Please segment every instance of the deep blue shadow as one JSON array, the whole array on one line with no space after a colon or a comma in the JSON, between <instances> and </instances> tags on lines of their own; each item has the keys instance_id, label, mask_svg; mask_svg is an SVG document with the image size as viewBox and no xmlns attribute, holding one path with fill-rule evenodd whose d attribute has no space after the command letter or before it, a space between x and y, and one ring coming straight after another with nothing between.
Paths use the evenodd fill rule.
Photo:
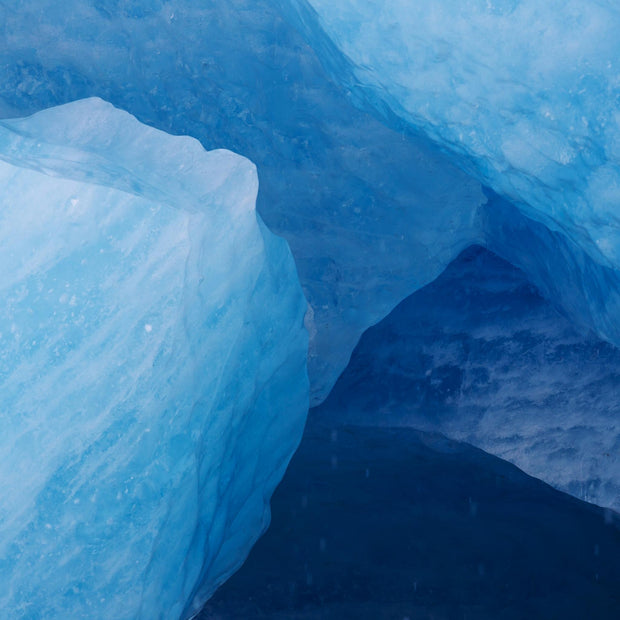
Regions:
<instances>
[{"instance_id":1,"label":"deep blue shadow","mask_svg":"<svg viewBox=\"0 0 620 620\"><path fill-rule=\"evenodd\" d=\"M620 435L617 422L620 412L620 350L584 328L577 327L542 296L523 272L481 247L473 247L463 252L438 279L406 299L387 317L364 334L330 396L315 413L321 420L377 426L405 426L444 433L449 437L468 442L518 465L526 472L580 498L620 510Z\"/></svg>"},{"instance_id":2,"label":"deep blue shadow","mask_svg":"<svg viewBox=\"0 0 620 620\"><path fill-rule=\"evenodd\" d=\"M300 619L524 619L617 619L620 615L620 519L615 511L594 506L558 491L503 460L434 432L438 429L475 440L531 468L577 495L603 498L611 504L618 499L616 438L620 351L562 316L537 290L523 272L481 247L471 247L460 255L437 280L402 302L388 317L365 333L326 403L311 411L304 439L272 501L273 523L239 572L217 592L201 616L202 620L242 618Z\"/></svg>"},{"instance_id":3,"label":"deep blue shadow","mask_svg":"<svg viewBox=\"0 0 620 620\"><path fill-rule=\"evenodd\" d=\"M470 446L413 430L348 427L334 429L311 425L272 501L272 526L251 553L243 567L213 597L201 615L201 620L259 619L420 619L451 620L470 618L491 620L617 618L620 611L620 522L618 515L560 493L507 463Z\"/></svg>"}]
</instances>

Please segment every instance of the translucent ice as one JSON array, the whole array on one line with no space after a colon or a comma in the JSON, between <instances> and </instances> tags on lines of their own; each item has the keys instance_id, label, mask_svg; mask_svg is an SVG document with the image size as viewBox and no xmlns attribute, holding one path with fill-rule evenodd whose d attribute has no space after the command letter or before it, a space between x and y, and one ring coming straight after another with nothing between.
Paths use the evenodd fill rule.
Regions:
<instances>
[{"instance_id":1,"label":"translucent ice","mask_svg":"<svg viewBox=\"0 0 620 620\"><path fill-rule=\"evenodd\" d=\"M306 307L287 244L267 231L253 211L258 182L253 164L229 151L206 152L194 138L173 137L140 124L135 118L95 98L41 112L30 118L0 123L0 418L0 608L5 618L188 618L221 581L237 567L269 520L268 500L299 440L307 407L306 336L302 324Z\"/></svg>"},{"instance_id":2,"label":"translucent ice","mask_svg":"<svg viewBox=\"0 0 620 620\"><path fill-rule=\"evenodd\" d=\"M563 244L606 268L616 269L620 141L617 33L620 14L613 1L448 0L432 3L306 0L207 0L94 0L59 3L49 0L7 0L0 5L3 44L0 48L0 116L9 116L92 95L100 95L159 129L196 136L207 148L224 146L249 157L261 171L260 211L270 227L289 241L309 304L310 374L316 403L326 395L363 330L384 316L402 298L435 278L460 251L472 243L487 243L498 253L509 258L489 228L481 229L476 215L486 201L481 182L558 236ZM571 290L559 291L556 303L609 340L620 343L617 303L601 301L610 290L587 291L588 277L580 273L580 308L564 308ZM536 281L545 264L519 264ZM568 263L579 269L579 261L570 256Z\"/></svg>"},{"instance_id":3,"label":"translucent ice","mask_svg":"<svg viewBox=\"0 0 620 620\"><path fill-rule=\"evenodd\" d=\"M257 166L260 180L257 208L267 225L289 242L311 310L307 322L310 333L309 370L315 401L323 399L344 367L361 333L388 313L404 297L435 278L456 255L473 240L480 242L475 221L476 208L486 201L479 182L463 173L430 141L387 126L352 105L347 91L329 79L323 65L327 51L331 62L339 62L338 52L321 31L308 32L286 0L131 0L27 0L10 0L0 3L0 28L4 36L0 51L0 116L29 113L78 98L97 95L138 117L141 121L169 132L195 136L207 148L228 148L249 158Z\"/></svg>"},{"instance_id":4,"label":"translucent ice","mask_svg":"<svg viewBox=\"0 0 620 620\"><path fill-rule=\"evenodd\" d=\"M261 181L257 207L269 226L289 241L310 308L305 320L310 334L309 368L315 404L327 394L362 332L389 312L397 302L434 279L461 250L477 242L521 268L537 289L576 324L592 328L605 339L620 345L620 254L618 250L619 125L618 10L611 1L445 0L434 2L328 0L66 0L6 0L0 4L0 117L10 117L90 95L102 96L148 124L173 133L195 136L206 148L225 147L247 156L258 166ZM125 176L107 165L98 167L98 176L127 190ZM71 169L72 175L88 175L90 166L66 165L58 159L45 162L46 170ZM148 198L160 184L139 178L128 184ZM536 447L544 461L546 445Z\"/></svg>"}]
</instances>

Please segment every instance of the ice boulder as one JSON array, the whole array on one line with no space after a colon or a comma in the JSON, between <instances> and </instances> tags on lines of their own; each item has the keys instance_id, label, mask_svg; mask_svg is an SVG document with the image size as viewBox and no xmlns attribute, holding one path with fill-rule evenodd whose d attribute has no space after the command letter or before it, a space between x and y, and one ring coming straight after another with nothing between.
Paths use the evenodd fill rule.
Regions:
<instances>
[{"instance_id":1,"label":"ice boulder","mask_svg":"<svg viewBox=\"0 0 620 620\"><path fill-rule=\"evenodd\" d=\"M96 98L43 111L29 118L0 122L0 481L0 615L7 618L188 618L240 563L269 520L268 500L300 438L307 408L305 303L287 244L267 231L254 211L258 180L252 163L226 150L206 152L194 138L174 137L139 123L135 118Z\"/></svg>"}]
</instances>

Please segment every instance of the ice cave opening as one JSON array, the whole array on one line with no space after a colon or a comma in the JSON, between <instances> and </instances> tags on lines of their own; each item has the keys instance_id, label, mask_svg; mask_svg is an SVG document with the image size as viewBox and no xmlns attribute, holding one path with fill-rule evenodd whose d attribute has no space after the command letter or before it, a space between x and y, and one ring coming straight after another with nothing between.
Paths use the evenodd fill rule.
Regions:
<instances>
[{"instance_id":1,"label":"ice cave opening","mask_svg":"<svg viewBox=\"0 0 620 620\"><path fill-rule=\"evenodd\" d=\"M0 612L12 618L188 619L239 566L269 521L269 500L300 440L309 402L313 407L304 440L274 501L274 526L257 547L263 572L272 565L274 578L258 596L274 618L302 613L305 605L332 601L332 617L368 615L412 617L430 610L451 619L476 612L475 591L485 591L488 617L518 617L618 617L619 428L617 418L620 329L620 97L618 38L620 15L616 0L446 0L416 3L402 0L6 0L0 3L0 389L1 395ZM321 572L312 567L316 558L352 577L343 581ZM554 486L555 490L477 448L502 457ZM422 563L396 576L391 560ZM231 617L249 619L248 608L234 608ZM412 592L427 598L427 608L416 606ZM395 598L414 605L389 609ZM298 524L302 539L286 539ZM390 521L399 514L420 519Z\"/></svg>"},{"instance_id":2,"label":"ice cave opening","mask_svg":"<svg viewBox=\"0 0 620 620\"><path fill-rule=\"evenodd\" d=\"M462 252L435 281L406 298L384 319L364 333L330 395L312 414L326 425L332 420L355 425L413 428L443 433L453 439L467 442L514 463L529 474L579 498L616 510L620 510L620 438L615 425L620 411L620 350L581 325L576 325L539 292L523 272L482 246L471 246Z\"/></svg>"}]
</instances>

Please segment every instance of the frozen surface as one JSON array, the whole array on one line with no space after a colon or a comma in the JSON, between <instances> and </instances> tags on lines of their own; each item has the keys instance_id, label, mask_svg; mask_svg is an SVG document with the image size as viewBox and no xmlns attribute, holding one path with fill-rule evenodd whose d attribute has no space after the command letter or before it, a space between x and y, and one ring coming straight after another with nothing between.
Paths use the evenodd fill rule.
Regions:
<instances>
[{"instance_id":1,"label":"frozen surface","mask_svg":"<svg viewBox=\"0 0 620 620\"><path fill-rule=\"evenodd\" d=\"M512 261L516 250L522 260L517 263L549 298L577 322L593 328L601 337L620 345L620 311L616 273L620 265L620 112L620 49L617 33L620 29L620 10L614 1L555 0L543 3L533 0L410 2L395 0L380 3L363 0L332 2L325 0L293 0L309 31L326 34L350 62L329 62L330 51L324 46L320 52L334 77L349 86L359 107L373 110L394 126L394 115L431 138L455 159L461 167L521 211L524 216L547 227L556 241L539 253L525 234L519 237L520 248L500 231L504 209L492 215L494 226L485 230L485 240L494 251ZM612 275L590 283L591 271ZM549 267L562 267L554 274Z\"/></svg>"},{"instance_id":2,"label":"frozen surface","mask_svg":"<svg viewBox=\"0 0 620 620\"><path fill-rule=\"evenodd\" d=\"M270 228L289 242L306 299L312 403L320 403L346 365L359 336L405 297L435 279L462 250L477 242L522 269L519 320L504 317L501 303L485 298L498 316L484 319L498 332L476 363L499 377L469 409L444 398L441 425L428 423L502 454L581 497L616 505L618 480L613 349L577 330L591 327L602 338L620 345L619 157L618 9L610 2L511 0L422 2L351 0L67 0L0 1L0 118L10 118L92 95L103 97L152 127L197 138L204 148L229 148L257 164L261 182L256 206ZM25 507L60 505L56 520L32 521L33 536L12 523L22 543L7 550L27 566L42 556L59 523L80 529L62 510L86 511L74 522L99 523L85 507L96 494L65 491L107 476L110 458L97 465L96 454L130 445L127 467L147 461L137 442L167 436L160 462L211 501L198 507L195 494L168 502L170 516L150 508L159 490L140 479L125 486L140 502L118 505L119 515L136 514L137 550L117 533L123 518L101 516L125 556L150 559L127 574L92 549L91 575L119 574L111 590L138 604L140 615L153 617L153 599L166 618L184 614L232 570L266 520L265 501L298 438L304 389L301 320L304 308L285 246L258 226L252 209L257 179L250 163L225 152L206 154L194 140L175 140L143 127L138 140L129 116L114 113L120 129L110 132L104 105L91 102L88 114L49 112L37 119L4 124L2 157L11 180L0 247L7 303L3 335L10 410L23 417L24 439L6 436L10 451L21 450L38 466L23 465ZM438 296L426 304L440 336L436 344L410 326L375 350L390 372L407 335L427 343L436 357L410 372L438 372L470 362L454 345L451 320L468 322L458 307L442 313ZM6 586L0 593L13 601L35 599L50 607L70 596L87 610L91 602L80 583L60 584L66 571L52 571L47 588ZM37 391L23 391L41 362L54 373L36 379L67 391L77 407L61 407L63 391L43 406ZM82 436L72 417L95 400L103 408ZM522 361L522 319L529 325L538 362ZM53 442L30 411L56 411ZM611 351L608 362L577 371L592 349ZM528 281L554 306L537 301L525 319ZM96 359L103 371L92 371L92 391L75 382ZM182 512L193 516L182 535L169 536ZM479 342L473 322L463 326L465 343ZM173 545L172 555L189 559L176 565L158 563ZM62 210L40 212L42 195ZM155 422L141 420L141 410L160 412ZM219 437L213 448L197 449L205 437ZM73 575L79 556L61 559ZM107 617L121 617L132 610L108 608ZM121 413L117 402L142 403ZM548 361L545 346L563 351ZM120 356L128 366L106 370ZM278 404L285 383L291 400ZM176 367L173 360L189 357L193 363ZM408 424L413 404L401 408ZM204 201L219 208L205 216ZM8 503L20 495L9 486ZM555 320L557 308L571 321ZM231 464L214 474L216 462ZM111 488L122 486L111 472ZM107 357L102 342L115 346Z\"/></svg>"},{"instance_id":3,"label":"frozen surface","mask_svg":"<svg viewBox=\"0 0 620 620\"><path fill-rule=\"evenodd\" d=\"M227 147L252 159L261 177L258 208L268 225L289 242L311 311L306 318L310 337L309 368L314 403L323 399L344 367L360 334L387 314L402 298L433 280L458 253L472 243L485 243L508 261L516 260L534 283L576 322L591 327L604 338L620 344L620 307L616 285L620 154L618 41L619 13L613 2L510 0L430 3L304 0L135 0L72 0L61 5L51 0L7 1L0 4L0 116L22 114L85 96L99 95L161 130L195 136L206 148ZM506 203L550 231L557 245L537 254L525 234L518 247L502 231L504 212L480 185L486 184ZM561 265L570 278L556 278L550 268ZM584 265L608 276L592 281ZM492 223L478 217L482 208Z\"/></svg>"},{"instance_id":4,"label":"frozen surface","mask_svg":"<svg viewBox=\"0 0 620 620\"><path fill-rule=\"evenodd\" d=\"M315 402L323 399L344 367L362 331L385 316L404 297L435 278L460 251L473 241L480 241L476 219L477 208L486 202L479 183L462 172L428 140L386 127L371 115L353 107L347 91L329 79L322 63L326 54L330 63L344 62L323 33L307 29L286 0L68 0L61 4L52 0L11 0L0 3L0 116L18 115L95 94L136 115L141 121L172 133L193 135L207 148L228 148L249 158L257 165L260 181L257 209L272 230L285 237L291 246L304 292L313 310L308 316L310 339L309 373Z\"/></svg>"},{"instance_id":5,"label":"frozen surface","mask_svg":"<svg viewBox=\"0 0 620 620\"><path fill-rule=\"evenodd\" d=\"M384 111L385 106L459 157L460 163L487 185L553 229L561 229L599 261L620 266L620 114L618 106L620 99L620 10L615 0L553 0L542 3L537 0L444 0L440 2L412 3L406 0L389 0L380 3L369 0L308 0L320 16L320 22L335 43L351 60L354 80L339 67L331 66L356 89L358 98ZM306 0L294 0L304 10Z\"/></svg>"},{"instance_id":6,"label":"frozen surface","mask_svg":"<svg viewBox=\"0 0 620 620\"><path fill-rule=\"evenodd\" d=\"M258 179L252 163L228 151L206 152L193 138L173 137L140 124L135 118L96 98L48 110L30 118L0 123L0 395L0 480L0 609L6 618L187 618L240 563L269 520L268 500L298 442L307 409L306 336L302 326L306 307L287 245L262 226L254 210Z\"/></svg>"},{"instance_id":7,"label":"frozen surface","mask_svg":"<svg viewBox=\"0 0 620 620\"><path fill-rule=\"evenodd\" d=\"M363 335L349 365L326 402L316 412L317 419L381 426L411 426L428 430L439 430L450 436L467 441L512 462L528 473L580 498L620 510L620 351L587 331L579 331L544 299L521 272L482 248L472 248L461 255L437 280L404 301L386 319Z\"/></svg>"}]
</instances>

